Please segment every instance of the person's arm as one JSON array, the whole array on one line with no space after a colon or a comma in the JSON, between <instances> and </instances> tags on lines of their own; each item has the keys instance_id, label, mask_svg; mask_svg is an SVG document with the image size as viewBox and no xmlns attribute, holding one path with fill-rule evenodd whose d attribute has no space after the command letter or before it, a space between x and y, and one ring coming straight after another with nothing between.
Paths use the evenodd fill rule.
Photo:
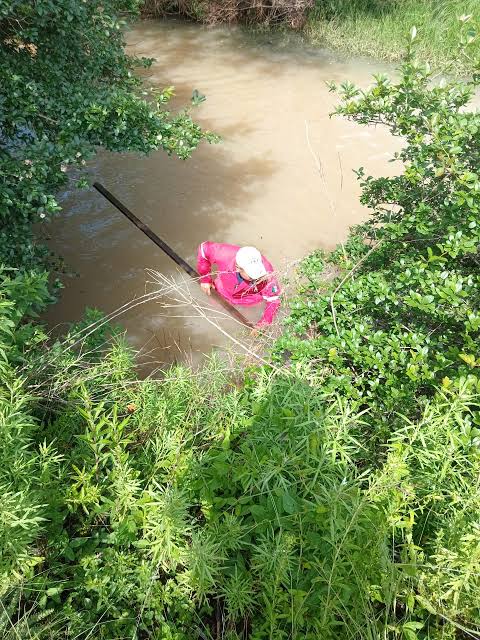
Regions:
<instances>
[{"instance_id":1,"label":"person's arm","mask_svg":"<svg viewBox=\"0 0 480 640\"><path fill-rule=\"evenodd\" d=\"M213 261L210 255L211 251L210 242L206 241L207 242L202 242L198 249L197 260L197 269L200 276L200 282L203 284L212 284L211 269Z\"/></svg>"},{"instance_id":2,"label":"person's arm","mask_svg":"<svg viewBox=\"0 0 480 640\"><path fill-rule=\"evenodd\" d=\"M280 307L280 288L276 278L272 277L268 284L263 291L262 296L266 303L263 315L259 322L257 323L256 328L260 328L272 323Z\"/></svg>"}]
</instances>

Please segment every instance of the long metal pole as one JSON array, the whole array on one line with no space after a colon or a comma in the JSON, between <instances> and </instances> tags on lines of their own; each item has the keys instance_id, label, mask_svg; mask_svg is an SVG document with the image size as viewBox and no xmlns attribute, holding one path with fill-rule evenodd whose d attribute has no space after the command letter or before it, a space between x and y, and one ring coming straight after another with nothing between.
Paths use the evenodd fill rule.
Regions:
<instances>
[{"instance_id":1,"label":"long metal pole","mask_svg":"<svg viewBox=\"0 0 480 640\"><path fill-rule=\"evenodd\" d=\"M158 246L178 265L188 274L193 278L198 280L200 278L199 274L168 245L158 236L143 222L136 216L100 183L96 182L92 185L100 193ZM253 326L251 322L239 311L219 294L215 289L211 289L214 297L233 317L243 324L249 327Z\"/></svg>"}]
</instances>

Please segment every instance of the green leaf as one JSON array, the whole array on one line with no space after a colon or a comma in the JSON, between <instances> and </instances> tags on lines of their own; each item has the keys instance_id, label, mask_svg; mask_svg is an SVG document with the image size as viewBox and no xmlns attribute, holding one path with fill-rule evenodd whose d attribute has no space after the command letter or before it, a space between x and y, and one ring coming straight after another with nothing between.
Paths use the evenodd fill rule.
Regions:
<instances>
[{"instance_id":1,"label":"green leaf","mask_svg":"<svg viewBox=\"0 0 480 640\"><path fill-rule=\"evenodd\" d=\"M284 511L288 514L293 514L298 511L298 507L297 503L295 499L292 495L288 493L284 493L282 496L282 504Z\"/></svg>"}]
</instances>

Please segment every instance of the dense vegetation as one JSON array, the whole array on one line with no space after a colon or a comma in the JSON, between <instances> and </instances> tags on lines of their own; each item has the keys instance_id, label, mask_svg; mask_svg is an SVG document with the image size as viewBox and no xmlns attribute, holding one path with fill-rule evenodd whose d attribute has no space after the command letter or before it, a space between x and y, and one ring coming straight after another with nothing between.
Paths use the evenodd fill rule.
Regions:
<instances>
[{"instance_id":1,"label":"dense vegetation","mask_svg":"<svg viewBox=\"0 0 480 640\"><path fill-rule=\"evenodd\" d=\"M309 277L288 321L299 338L288 335L280 342L291 352L291 358L315 360L328 353L328 367L324 377L335 390L343 389L351 397L368 403L377 423L391 425L397 411L409 413L412 400L421 396L429 397L440 384L448 388L450 379L458 374L467 375L476 365L475 354L479 328L478 248L480 244L478 163L480 150L479 114L465 110L479 81L478 75L470 83L444 82L431 87L431 72L409 56L402 66L402 81L395 85L384 75L376 76L374 87L364 93L348 82L340 88L342 103L335 112L361 124L383 125L405 140L405 147L394 157L405 166L403 174L390 178L367 178L362 167L357 172L363 188L361 201L372 209L370 221L352 230L348 242L326 259L325 264L348 272L345 281L327 295L321 295L316 273L322 270L321 255L310 257L304 267ZM309 341L303 339L304 331L309 333Z\"/></svg>"},{"instance_id":2,"label":"dense vegetation","mask_svg":"<svg viewBox=\"0 0 480 640\"><path fill-rule=\"evenodd\" d=\"M333 47L357 55L367 55L388 60L400 60L403 56L405 45L405 34L409 32L412 25L416 25L420 38L417 48L417 55L437 68L444 70L445 65L454 64L458 72L471 71L475 64L474 60L480 53L480 46L478 42L471 48L471 59L457 59L457 44L462 29L460 17L469 15L478 24L480 17L478 0L317 0L315 9L309 13L308 20L304 31L309 40L321 46Z\"/></svg>"},{"instance_id":3,"label":"dense vegetation","mask_svg":"<svg viewBox=\"0 0 480 640\"><path fill-rule=\"evenodd\" d=\"M154 17L162 17L168 15L178 15L209 24L228 23L234 23L272 25L285 24L293 28L302 27L306 22L308 10L314 6L314 0L276 0L272 2L261 0L145 0L142 5L144 14Z\"/></svg>"},{"instance_id":4,"label":"dense vegetation","mask_svg":"<svg viewBox=\"0 0 480 640\"><path fill-rule=\"evenodd\" d=\"M371 220L353 230L347 243L328 257L318 251L303 262L301 288L269 366L233 373L213 359L199 375L185 367L168 370L161 381L136 379L133 357L121 334L92 311L67 335L52 343L34 318L51 298L44 258L32 239L30 223L56 209L52 195L66 177L61 165L100 146L149 150L159 143L185 157L204 135L186 114L171 116L161 109L166 96L145 104L121 48L121 36L95 41L97 15L117 25L116 10L135 10L133 2L102 2L100 12L66 1L2 4L3 76L17 87L14 98L2 102L4 196L11 200L1 228L12 237L12 252L4 235L0 284L0 627L1 638L150 638L184 640L194 638L261 639L452 640L480 635L480 437L478 365L479 299L480 116L468 106L480 74L467 83L436 83L410 48L396 83L381 77L364 93L348 83L341 87L338 114L364 125L381 123L404 140L397 177L373 179L359 169L363 202L373 210ZM67 59L72 38L85 43L84 82L77 84ZM62 81L62 68L72 92L49 103L50 86ZM36 88L41 47L52 63L41 70L46 86ZM109 64L113 56L126 74L115 77Z\"/></svg>"},{"instance_id":5,"label":"dense vegetation","mask_svg":"<svg viewBox=\"0 0 480 640\"><path fill-rule=\"evenodd\" d=\"M412 25L416 25L421 37L417 50L418 55L439 69L453 62L457 71L472 71L475 55L468 59L456 60L457 45L461 29L459 18L471 15L477 24L480 16L478 0L243 0L144 0L143 11L149 16L179 15L210 24L221 23L242 23L250 26L285 27L301 30L308 40L316 45L335 48L350 54L361 54L389 60L401 60L405 49L405 37ZM472 50L472 54L480 54L480 45L477 41Z\"/></svg>"}]
</instances>

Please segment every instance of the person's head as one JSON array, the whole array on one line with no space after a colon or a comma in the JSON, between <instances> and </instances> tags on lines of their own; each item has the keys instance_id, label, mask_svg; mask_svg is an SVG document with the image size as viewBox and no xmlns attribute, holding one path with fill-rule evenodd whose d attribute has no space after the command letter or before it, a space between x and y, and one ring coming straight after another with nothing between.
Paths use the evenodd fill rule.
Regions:
<instances>
[{"instance_id":1,"label":"person's head","mask_svg":"<svg viewBox=\"0 0 480 640\"><path fill-rule=\"evenodd\" d=\"M241 277L245 280L250 281L257 281L262 279L267 275L267 271L264 266L260 252L255 247L247 246L239 249L236 255L236 265Z\"/></svg>"}]
</instances>

